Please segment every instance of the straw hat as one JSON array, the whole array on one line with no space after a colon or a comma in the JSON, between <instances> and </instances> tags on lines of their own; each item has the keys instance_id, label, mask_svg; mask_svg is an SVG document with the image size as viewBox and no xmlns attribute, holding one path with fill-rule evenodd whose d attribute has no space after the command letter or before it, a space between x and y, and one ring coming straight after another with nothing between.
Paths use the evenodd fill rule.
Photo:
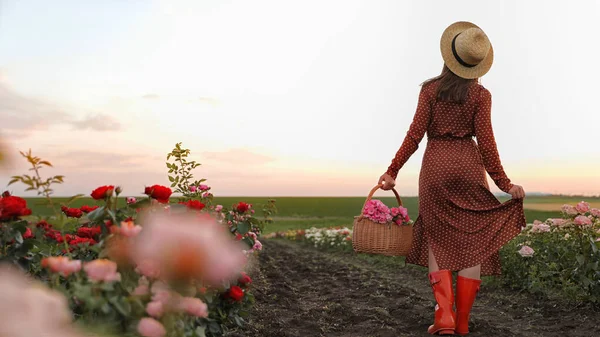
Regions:
<instances>
[{"instance_id":1,"label":"straw hat","mask_svg":"<svg viewBox=\"0 0 600 337\"><path fill-rule=\"evenodd\" d=\"M487 35L476 25L472 23L462 21L454 23L447 28L442 35L440 45L442 56L447 67L455 74L460 77L468 79L472 79L480 77L488 72L493 62L493 49Z\"/></svg>"}]
</instances>

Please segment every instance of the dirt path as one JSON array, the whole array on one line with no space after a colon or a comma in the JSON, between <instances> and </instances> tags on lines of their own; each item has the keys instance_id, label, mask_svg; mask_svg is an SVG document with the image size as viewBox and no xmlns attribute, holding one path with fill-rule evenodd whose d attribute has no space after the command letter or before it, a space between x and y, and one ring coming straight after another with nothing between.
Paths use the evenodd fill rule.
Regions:
<instances>
[{"instance_id":1,"label":"dirt path","mask_svg":"<svg viewBox=\"0 0 600 337\"><path fill-rule=\"evenodd\" d=\"M424 271L413 268L398 269L391 266L373 266L351 253L325 253L297 243L279 240L268 240L265 244L265 251L260 257L260 270L254 277L254 291L257 301L250 318L250 324L242 331L229 333L228 337L342 336L353 337L368 337L429 336L425 331L433 319L433 297ZM569 308L559 303L538 302L530 297L499 289L482 288L473 310L470 336L595 336L600 328L600 313L580 308Z\"/></svg>"}]
</instances>

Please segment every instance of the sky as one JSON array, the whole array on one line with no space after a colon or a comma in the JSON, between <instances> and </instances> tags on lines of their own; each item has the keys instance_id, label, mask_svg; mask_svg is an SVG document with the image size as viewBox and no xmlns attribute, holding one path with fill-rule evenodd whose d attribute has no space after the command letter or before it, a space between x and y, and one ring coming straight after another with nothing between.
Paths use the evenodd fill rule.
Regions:
<instances>
[{"instance_id":1,"label":"sky","mask_svg":"<svg viewBox=\"0 0 600 337\"><path fill-rule=\"evenodd\" d=\"M27 162L17 153L31 148L34 154L52 162L55 167L42 170L42 176L65 174L65 184L56 187L56 196L90 192L96 186L110 184L122 186L126 195L140 195L145 185L168 184L165 157L178 141L191 150L191 159L203 164L193 172L196 178L205 178L217 196L366 196L390 163L413 118L421 81L439 74L443 66L438 43L444 28L456 21L472 21L487 33L494 48L495 63L481 82L493 95L492 119L502 163L510 179L530 192L600 195L599 109L596 103L600 67L597 34L600 30L600 2L592 1L506 1L382 1L367 0L241 1L64 1L0 0L0 141L9 160L0 169L0 189L5 187L11 176L27 173ZM397 188L402 195L416 195L421 161L426 139L398 175ZM23 185L13 185L8 188L18 195L26 195Z\"/></svg>"}]
</instances>

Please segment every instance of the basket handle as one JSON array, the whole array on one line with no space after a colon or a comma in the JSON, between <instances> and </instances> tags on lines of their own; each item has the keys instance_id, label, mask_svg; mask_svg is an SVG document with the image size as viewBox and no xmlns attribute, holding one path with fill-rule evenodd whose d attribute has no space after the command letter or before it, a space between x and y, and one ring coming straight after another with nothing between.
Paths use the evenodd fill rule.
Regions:
<instances>
[{"instance_id":1,"label":"basket handle","mask_svg":"<svg viewBox=\"0 0 600 337\"><path fill-rule=\"evenodd\" d=\"M379 189L383 187L383 184L378 184L380 185L375 186L370 192L364 204L362 209L361 210L361 214L362 212L366 206L366 205L372 198L375 192ZM395 188L392 188L393 193L394 193L397 200L399 206L403 206L402 201L398 193Z\"/></svg>"}]
</instances>

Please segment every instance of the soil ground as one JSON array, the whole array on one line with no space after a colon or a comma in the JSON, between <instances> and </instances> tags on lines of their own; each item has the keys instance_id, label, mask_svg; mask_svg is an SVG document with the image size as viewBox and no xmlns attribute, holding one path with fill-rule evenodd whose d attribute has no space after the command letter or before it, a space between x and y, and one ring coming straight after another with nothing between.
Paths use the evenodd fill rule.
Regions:
<instances>
[{"instance_id":1,"label":"soil ground","mask_svg":"<svg viewBox=\"0 0 600 337\"><path fill-rule=\"evenodd\" d=\"M266 240L265 247L259 258L258 270L253 272L254 280L253 291L257 301L245 328L227 333L228 337L295 337L330 336L369 337L430 336L425 332L433 320L434 300L428 283L425 269L411 266L403 268L390 264L376 264L351 252L327 252L315 249L306 245L282 240ZM472 311L470 336L596 336L600 328L600 312L592 310L587 305L571 306L561 302L541 300L496 286L482 287Z\"/></svg>"}]
</instances>

